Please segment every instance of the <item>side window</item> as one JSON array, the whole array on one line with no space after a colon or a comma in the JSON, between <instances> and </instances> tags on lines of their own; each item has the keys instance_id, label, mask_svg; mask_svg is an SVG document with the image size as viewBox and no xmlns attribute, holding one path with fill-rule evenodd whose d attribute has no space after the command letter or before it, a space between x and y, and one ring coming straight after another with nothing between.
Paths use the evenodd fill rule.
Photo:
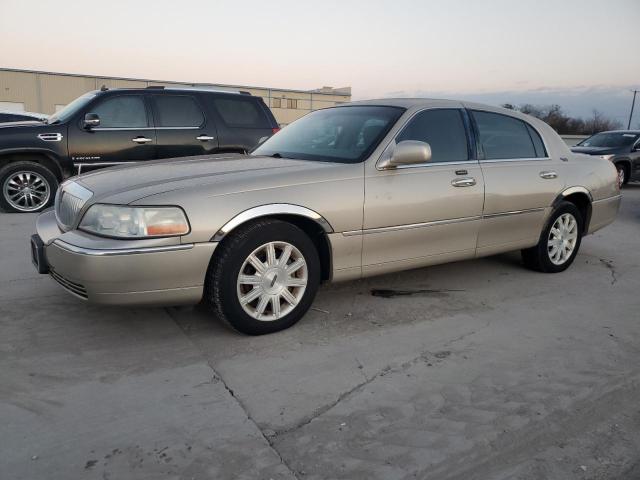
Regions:
<instances>
[{"instance_id":1,"label":"side window","mask_svg":"<svg viewBox=\"0 0 640 480\"><path fill-rule=\"evenodd\" d=\"M155 107L156 123L156 127L200 127L204 122L204 115L194 99L190 96L166 95L153 95Z\"/></svg>"},{"instance_id":2,"label":"side window","mask_svg":"<svg viewBox=\"0 0 640 480\"><path fill-rule=\"evenodd\" d=\"M536 154L536 157L541 158L547 157L548 155L544 146L544 144L540 136L536 130L528 124L526 124L528 131L533 142Z\"/></svg>"},{"instance_id":3,"label":"side window","mask_svg":"<svg viewBox=\"0 0 640 480\"><path fill-rule=\"evenodd\" d=\"M432 162L443 162L464 161L469 159L466 132L461 112L456 109L436 109L427 110L417 114L396 138L396 142L407 140L415 140L429 143L432 153Z\"/></svg>"},{"instance_id":4,"label":"side window","mask_svg":"<svg viewBox=\"0 0 640 480\"><path fill-rule=\"evenodd\" d=\"M486 160L500 159L537 158L536 151L532 138L525 122L515 118L500 114L478 111L473 111L472 113L479 131L479 141Z\"/></svg>"},{"instance_id":5,"label":"side window","mask_svg":"<svg viewBox=\"0 0 640 480\"><path fill-rule=\"evenodd\" d=\"M91 110L91 113L95 113L99 115L100 119L100 127L105 128L139 128L148 126L147 115L143 97L134 95L125 95L116 97L109 98L100 103Z\"/></svg>"},{"instance_id":6,"label":"side window","mask_svg":"<svg viewBox=\"0 0 640 480\"><path fill-rule=\"evenodd\" d=\"M253 100L240 97L238 98L228 98L218 97L214 99L215 107L225 123L230 127L251 128L271 128L269 121L257 102Z\"/></svg>"}]
</instances>

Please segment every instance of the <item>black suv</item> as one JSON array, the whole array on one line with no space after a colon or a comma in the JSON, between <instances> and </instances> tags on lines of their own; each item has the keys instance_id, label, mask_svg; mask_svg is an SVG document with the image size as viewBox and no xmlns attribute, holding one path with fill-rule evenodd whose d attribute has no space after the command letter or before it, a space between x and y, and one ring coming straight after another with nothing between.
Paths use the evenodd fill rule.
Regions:
<instances>
[{"instance_id":1,"label":"black suv","mask_svg":"<svg viewBox=\"0 0 640 480\"><path fill-rule=\"evenodd\" d=\"M36 212L52 204L59 181L88 169L154 159L234 152L241 153L253 149L263 137L267 137L278 131L278 124L261 97L252 96L246 92L231 92L192 88L149 87L145 89L121 89L92 91L76 99L60 111L41 122L25 122L0 125L0 209L9 212Z\"/></svg>"},{"instance_id":2,"label":"black suv","mask_svg":"<svg viewBox=\"0 0 640 480\"><path fill-rule=\"evenodd\" d=\"M640 131L626 130L620 130L618 131L607 131L596 134L584 140L571 148L572 152L598 156L613 162L618 172L618 176L620 187L632 180L640 180Z\"/></svg>"}]
</instances>

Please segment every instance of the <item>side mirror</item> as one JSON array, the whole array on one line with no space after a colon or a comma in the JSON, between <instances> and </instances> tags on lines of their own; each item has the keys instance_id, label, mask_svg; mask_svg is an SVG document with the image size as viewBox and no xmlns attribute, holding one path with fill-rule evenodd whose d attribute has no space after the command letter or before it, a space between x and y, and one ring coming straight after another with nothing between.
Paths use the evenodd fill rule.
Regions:
<instances>
[{"instance_id":1,"label":"side mirror","mask_svg":"<svg viewBox=\"0 0 640 480\"><path fill-rule=\"evenodd\" d=\"M100 125L100 119L98 115L99 114L91 113L87 113L84 118L83 127L88 130L92 128L97 127Z\"/></svg>"},{"instance_id":2,"label":"side mirror","mask_svg":"<svg viewBox=\"0 0 640 480\"><path fill-rule=\"evenodd\" d=\"M431 161L432 155L431 148L429 144L425 142L409 140L398 142L390 156L379 165L379 168L386 169L392 169L401 166L427 163Z\"/></svg>"}]
</instances>

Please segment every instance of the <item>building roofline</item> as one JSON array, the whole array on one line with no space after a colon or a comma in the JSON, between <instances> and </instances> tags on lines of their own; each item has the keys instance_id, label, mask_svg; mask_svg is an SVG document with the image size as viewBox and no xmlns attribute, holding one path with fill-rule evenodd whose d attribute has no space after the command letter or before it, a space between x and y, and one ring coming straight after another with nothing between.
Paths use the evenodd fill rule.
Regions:
<instances>
[{"instance_id":1,"label":"building roofline","mask_svg":"<svg viewBox=\"0 0 640 480\"><path fill-rule=\"evenodd\" d=\"M327 96L335 96L350 97L349 94L335 92L333 93L310 90L304 90L244 85L237 85L210 83L200 83L165 80L149 79L126 77L118 77L88 74L84 74L44 71L23 69L7 68L0 68L0 72L11 72L37 74L65 76L74 77L93 78L109 80L138 81L144 82L159 83L182 85L187 85L195 87L220 87L239 90L254 89L298 93Z\"/></svg>"}]
</instances>

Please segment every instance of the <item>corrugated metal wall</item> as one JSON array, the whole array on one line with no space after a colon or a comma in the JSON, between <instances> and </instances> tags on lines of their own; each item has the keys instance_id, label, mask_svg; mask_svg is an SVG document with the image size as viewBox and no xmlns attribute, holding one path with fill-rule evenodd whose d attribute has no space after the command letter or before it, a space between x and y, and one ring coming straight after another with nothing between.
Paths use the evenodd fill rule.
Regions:
<instances>
[{"instance_id":1,"label":"corrugated metal wall","mask_svg":"<svg viewBox=\"0 0 640 480\"><path fill-rule=\"evenodd\" d=\"M103 85L109 88L142 88L154 85L173 87L197 85L171 82L88 76L6 69L0 69L0 102L17 102L25 104L25 110L50 114L88 91L99 89ZM279 124L285 125L299 118L310 111L350 101L352 95L332 93L313 93L304 91L284 90L266 88L237 86L232 88L248 91L257 96L261 96L272 110ZM287 108L287 99L296 99L296 108ZM279 108L275 106L274 99L281 99ZM212 87L229 88L228 86L205 84Z\"/></svg>"}]
</instances>

